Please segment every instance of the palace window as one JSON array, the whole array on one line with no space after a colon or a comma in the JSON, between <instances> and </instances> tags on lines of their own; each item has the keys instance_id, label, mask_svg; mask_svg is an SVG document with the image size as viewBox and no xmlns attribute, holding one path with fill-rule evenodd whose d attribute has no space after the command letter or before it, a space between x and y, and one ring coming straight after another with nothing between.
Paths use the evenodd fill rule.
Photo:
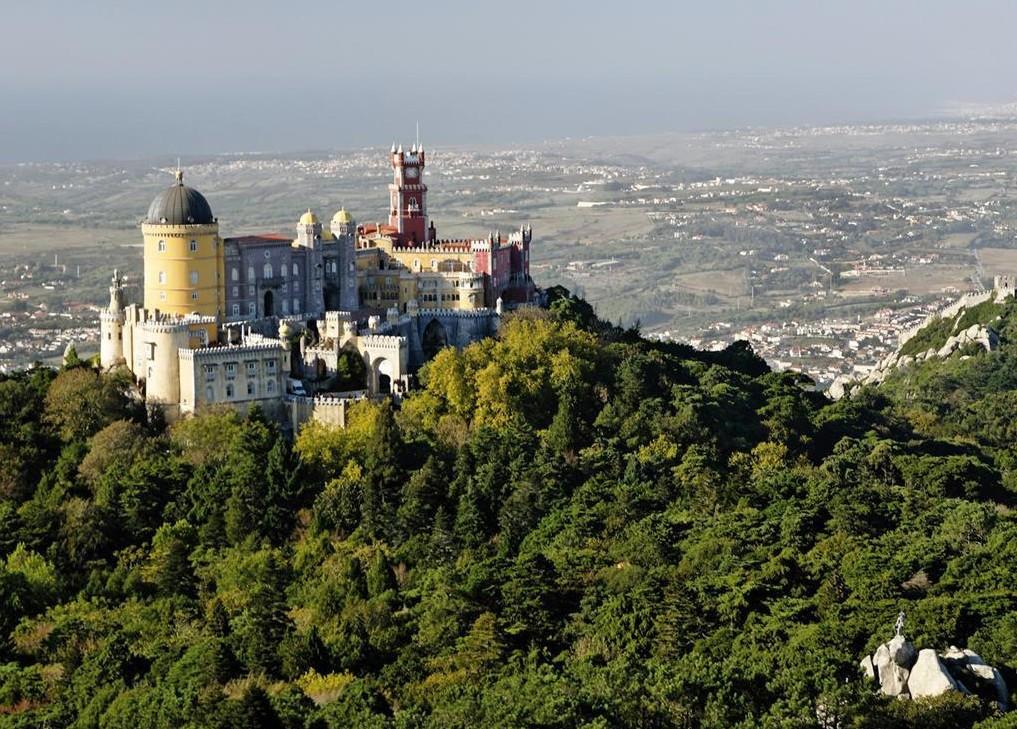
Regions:
<instances>
[{"instance_id":1,"label":"palace window","mask_svg":"<svg viewBox=\"0 0 1017 729\"><path fill-rule=\"evenodd\" d=\"M293 288L294 292L299 291L300 287L299 282L299 280L295 280L293 283Z\"/></svg>"},{"instance_id":2,"label":"palace window","mask_svg":"<svg viewBox=\"0 0 1017 729\"><path fill-rule=\"evenodd\" d=\"M289 302L287 299L283 299L282 302L282 311L284 315L289 313Z\"/></svg>"},{"instance_id":3,"label":"palace window","mask_svg":"<svg viewBox=\"0 0 1017 729\"><path fill-rule=\"evenodd\" d=\"M266 360L265 364L267 372L271 374L274 374L276 370L276 360Z\"/></svg>"},{"instance_id":4,"label":"palace window","mask_svg":"<svg viewBox=\"0 0 1017 729\"><path fill-rule=\"evenodd\" d=\"M256 306L254 302L250 302L248 305L248 314L253 317L256 313Z\"/></svg>"},{"instance_id":5,"label":"palace window","mask_svg":"<svg viewBox=\"0 0 1017 729\"><path fill-rule=\"evenodd\" d=\"M239 279L239 272L237 268L236 267L232 267L231 272L231 280L236 283Z\"/></svg>"},{"instance_id":6,"label":"palace window","mask_svg":"<svg viewBox=\"0 0 1017 729\"><path fill-rule=\"evenodd\" d=\"M282 278L286 278L288 271L288 265L286 261L283 261L280 266L280 272Z\"/></svg>"},{"instance_id":7,"label":"palace window","mask_svg":"<svg viewBox=\"0 0 1017 729\"><path fill-rule=\"evenodd\" d=\"M216 365L206 365L205 367L206 381L210 382L215 380L216 376Z\"/></svg>"},{"instance_id":8,"label":"palace window","mask_svg":"<svg viewBox=\"0 0 1017 729\"><path fill-rule=\"evenodd\" d=\"M269 394L273 394L275 390L275 381L270 379L265 382L266 392Z\"/></svg>"},{"instance_id":9,"label":"palace window","mask_svg":"<svg viewBox=\"0 0 1017 729\"><path fill-rule=\"evenodd\" d=\"M256 375L257 371L257 361L246 361L246 367L248 376L252 376Z\"/></svg>"},{"instance_id":10,"label":"palace window","mask_svg":"<svg viewBox=\"0 0 1017 729\"><path fill-rule=\"evenodd\" d=\"M296 313L300 313L300 303L298 299L294 298L293 301L293 311L296 315Z\"/></svg>"},{"instance_id":11,"label":"palace window","mask_svg":"<svg viewBox=\"0 0 1017 729\"><path fill-rule=\"evenodd\" d=\"M198 249L198 245L196 240L191 240L189 244L189 250L192 252L196 252Z\"/></svg>"},{"instance_id":12,"label":"palace window","mask_svg":"<svg viewBox=\"0 0 1017 729\"><path fill-rule=\"evenodd\" d=\"M248 296L254 297L255 293L255 287L253 284L248 286Z\"/></svg>"},{"instance_id":13,"label":"palace window","mask_svg":"<svg viewBox=\"0 0 1017 729\"><path fill-rule=\"evenodd\" d=\"M299 269L298 264L294 262L292 265L292 270L293 276L298 276L299 274Z\"/></svg>"},{"instance_id":14,"label":"palace window","mask_svg":"<svg viewBox=\"0 0 1017 729\"><path fill-rule=\"evenodd\" d=\"M270 251L269 250L265 250L263 253L263 255L265 259L269 259L271 255Z\"/></svg>"},{"instance_id":15,"label":"palace window","mask_svg":"<svg viewBox=\"0 0 1017 729\"><path fill-rule=\"evenodd\" d=\"M226 396L229 400L234 398L234 386L231 382L226 385Z\"/></svg>"},{"instance_id":16,"label":"palace window","mask_svg":"<svg viewBox=\"0 0 1017 729\"><path fill-rule=\"evenodd\" d=\"M232 295L235 299L239 297L239 287L233 285L232 290Z\"/></svg>"},{"instance_id":17,"label":"palace window","mask_svg":"<svg viewBox=\"0 0 1017 729\"><path fill-rule=\"evenodd\" d=\"M166 283L166 274L163 270L158 273L158 281L161 285Z\"/></svg>"},{"instance_id":18,"label":"palace window","mask_svg":"<svg viewBox=\"0 0 1017 729\"><path fill-rule=\"evenodd\" d=\"M191 291L191 299L194 301L198 300L199 296L197 291L193 291L192 293Z\"/></svg>"},{"instance_id":19,"label":"palace window","mask_svg":"<svg viewBox=\"0 0 1017 729\"><path fill-rule=\"evenodd\" d=\"M249 266L247 272L247 278L249 282L253 282L255 279L255 270L253 266Z\"/></svg>"},{"instance_id":20,"label":"palace window","mask_svg":"<svg viewBox=\"0 0 1017 729\"><path fill-rule=\"evenodd\" d=\"M214 387L210 385L206 387L205 393L206 397L206 401L210 402L214 401Z\"/></svg>"},{"instance_id":21,"label":"palace window","mask_svg":"<svg viewBox=\"0 0 1017 729\"><path fill-rule=\"evenodd\" d=\"M252 381L247 381L247 396L254 396L256 393L256 384Z\"/></svg>"},{"instance_id":22,"label":"palace window","mask_svg":"<svg viewBox=\"0 0 1017 729\"><path fill-rule=\"evenodd\" d=\"M227 362L225 365L226 378L230 380L235 379L236 377L237 364L234 362Z\"/></svg>"},{"instance_id":23,"label":"palace window","mask_svg":"<svg viewBox=\"0 0 1017 729\"><path fill-rule=\"evenodd\" d=\"M271 263L265 263L263 269L263 276L265 279L269 279L273 278L274 270L273 272L273 267Z\"/></svg>"},{"instance_id":24,"label":"palace window","mask_svg":"<svg viewBox=\"0 0 1017 729\"><path fill-rule=\"evenodd\" d=\"M196 271L191 271L190 274L190 281L191 285L197 285L198 281L198 272Z\"/></svg>"},{"instance_id":25,"label":"palace window","mask_svg":"<svg viewBox=\"0 0 1017 729\"><path fill-rule=\"evenodd\" d=\"M151 361L155 359L156 344L153 342L146 343L147 347L147 359Z\"/></svg>"},{"instance_id":26,"label":"palace window","mask_svg":"<svg viewBox=\"0 0 1017 729\"><path fill-rule=\"evenodd\" d=\"M240 305L238 304L233 304L232 307L232 315L235 316L239 316L240 314Z\"/></svg>"},{"instance_id":27,"label":"palace window","mask_svg":"<svg viewBox=\"0 0 1017 729\"><path fill-rule=\"evenodd\" d=\"M160 290L159 295L160 300L164 301L168 298L165 291L161 291Z\"/></svg>"},{"instance_id":28,"label":"palace window","mask_svg":"<svg viewBox=\"0 0 1017 729\"><path fill-rule=\"evenodd\" d=\"M166 250L166 244L165 240L159 240L157 246L157 250L160 252L165 252Z\"/></svg>"}]
</instances>

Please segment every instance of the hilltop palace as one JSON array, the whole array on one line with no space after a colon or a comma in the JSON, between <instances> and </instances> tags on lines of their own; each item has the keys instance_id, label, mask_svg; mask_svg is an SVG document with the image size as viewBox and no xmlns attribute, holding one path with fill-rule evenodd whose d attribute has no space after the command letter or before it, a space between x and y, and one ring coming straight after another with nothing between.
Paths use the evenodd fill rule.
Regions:
<instances>
[{"instance_id":1,"label":"hilltop palace","mask_svg":"<svg viewBox=\"0 0 1017 729\"><path fill-rule=\"evenodd\" d=\"M389 186L390 212L388 224L358 225L349 212L340 208L326 229L310 209L298 219L295 239L274 234L220 238L218 222L203 194L185 185L180 170L173 185L155 197L141 226L144 240L144 305L126 303L123 278L114 271L109 306L100 312L101 363L104 368L125 365L137 379L148 405L161 407L170 420L221 403L245 412L253 404L294 427L311 418L344 425L347 404L352 398L404 393L412 373L442 347L464 345L495 333L502 311L536 302L539 293L529 275L530 228L468 240L441 240L428 216L424 148L415 144L408 153L393 145L390 158L395 177ZM343 351L355 352L366 365L366 390L350 393L330 392Z\"/></svg>"}]
</instances>

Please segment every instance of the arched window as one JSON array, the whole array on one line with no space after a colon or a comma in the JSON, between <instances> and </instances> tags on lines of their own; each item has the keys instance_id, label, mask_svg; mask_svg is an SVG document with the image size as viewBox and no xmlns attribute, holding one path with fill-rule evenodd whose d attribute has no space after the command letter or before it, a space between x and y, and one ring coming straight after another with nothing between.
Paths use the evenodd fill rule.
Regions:
<instances>
[{"instance_id":1,"label":"arched window","mask_svg":"<svg viewBox=\"0 0 1017 729\"><path fill-rule=\"evenodd\" d=\"M198 272L196 271L191 271L190 274L190 281L191 285L197 285L198 281Z\"/></svg>"},{"instance_id":2,"label":"arched window","mask_svg":"<svg viewBox=\"0 0 1017 729\"><path fill-rule=\"evenodd\" d=\"M287 263L284 261L281 263L280 270L282 278L286 278L287 277L288 269Z\"/></svg>"},{"instance_id":3,"label":"arched window","mask_svg":"<svg viewBox=\"0 0 1017 729\"><path fill-rule=\"evenodd\" d=\"M263 269L263 276L265 279L269 279L273 278L274 273L272 263L265 263Z\"/></svg>"},{"instance_id":4,"label":"arched window","mask_svg":"<svg viewBox=\"0 0 1017 729\"><path fill-rule=\"evenodd\" d=\"M232 267L231 274L231 280L236 283L239 279L239 271L236 267Z\"/></svg>"},{"instance_id":5,"label":"arched window","mask_svg":"<svg viewBox=\"0 0 1017 729\"><path fill-rule=\"evenodd\" d=\"M247 272L247 277L249 282L253 282L255 279L255 270L253 266L249 266Z\"/></svg>"},{"instance_id":6,"label":"arched window","mask_svg":"<svg viewBox=\"0 0 1017 729\"><path fill-rule=\"evenodd\" d=\"M160 252L165 252L166 250L166 244L165 240L159 240L157 246L157 250Z\"/></svg>"},{"instance_id":7,"label":"arched window","mask_svg":"<svg viewBox=\"0 0 1017 729\"><path fill-rule=\"evenodd\" d=\"M231 400L234 396L234 386L231 382L226 385L226 397Z\"/></svg>"},{"instance_id":8,"label":"arched window","mask_svg":"<svg viewBox=\"0 0 1017 729\"><path fill-rule=\"evenodd\" d=\"M196 240L191 240L189 244L189 250L192 252L196 252L198 248L198 244Z\"/></svg>"},{"instance_id":9,"label":"arched window","mask_svg":"<svg viewBox=\"0 0 1017 729\"><path fill-rule=\"evenodd\" d=\"M158 273L158 281L161 285L166 283L166 274L163 270Z\"/></svg>"},{"instance_id":10,"label":"arched window","mask_svg":"<svg viewBox=\"0 0 1017 729\"><path fill-rule=\"evenodd\" d=\"M214 401L214 386L210 385L206 387L206 401L210 402Z\"/></svg>"},{"instance_id":11,"label":"arched window","mask_svg":"<svg viewBox=\"0 0 1017 729\"><path fill-rule=\"evenodd\" d=\"M292 265L292 272L293 276L299 276L299 269L298 265L295 261Z\"/></svg>"}]
</instances>

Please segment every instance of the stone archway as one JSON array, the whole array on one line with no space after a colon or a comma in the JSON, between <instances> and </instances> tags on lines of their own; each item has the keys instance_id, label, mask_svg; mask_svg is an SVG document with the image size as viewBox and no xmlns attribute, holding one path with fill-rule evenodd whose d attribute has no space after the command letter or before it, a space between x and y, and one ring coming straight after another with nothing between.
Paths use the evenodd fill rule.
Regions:
<instances>
[{"instance_id":1,"label":"stone archway","mask_svg":"<svg viewBox=\"0 0 1017 729\"><path fill-rule=\"evenodd\" d=\"M373 394L390 394L392 391L393 374L393 367L391 362L387 359L383 357L378 357L373 362L371 368L371 380L373 387Z\"/></svg>"},{"instance_id":2,"label":"stone archway","mask_svg":"<svg viewBox=\"0 0 1017 729\"><path fill-rule=\"evenodd\" d=\"M264 292L263 305L263 316L269 317L274 315L274 296L273 291L269 290Z\"/></svg>"},{"instance_id":3,"label":"stone archway","mask_svg":"<svg viewBox=\"0 0 1017 729\"><path fill-rule=\"evenodd\" d=\"M439 320L435 318L428 323L423 332L421 345L423 350L425 362L432 359L440 350L448 346L448 339L446 330Z\"/></svg>"}]
</instances>

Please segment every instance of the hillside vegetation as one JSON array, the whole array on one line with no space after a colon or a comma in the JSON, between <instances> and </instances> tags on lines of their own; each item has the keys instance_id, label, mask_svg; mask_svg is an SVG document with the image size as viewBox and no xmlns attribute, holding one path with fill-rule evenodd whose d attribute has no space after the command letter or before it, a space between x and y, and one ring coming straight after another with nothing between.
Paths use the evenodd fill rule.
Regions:
<instances>
[{"instance_id":1,"label":"hillside vegetation","mask_svg":"<svg viewBox=\"0 0 1017 729\"><path fill-rule=\"evenodd\" d=\"M440 353L421 373L422 387L397 410L388 404L359 404L346 431L309 424L292 444L260 416L214 412L167 427L133 403L122 374L100 375L83 363L4 377L0 391L0 727L590 727L815 727L819 707L828 727L1014 727L976 696L902 702L878 697L859 675L858 660L890 636L898 610L907 611L907 635L922 646L970 646L1017 687L1017 429L1017 373L1008 344L986 356L926 364L900 373L885 387L832 403L790 374L773 373L742 343L715 354L648 340L598 321L586 304L556 289L550 311L519 314L504 323L499 338Z\"/></svg>"},{"instance_id":2,"label":"hillside vegetation","mask_svg":"<svg viewBox=\"0 0 1017 729\"><path fill-rule=\"evenodd\" d=\"M1010 310L1007 303L997 303L991 299L970 307L966 307L952 317L935 318L904 343L900 349L901 356L916 356L931 349L938 351L950 337L958 334L973 325L990 325L1005 311Z\"/></svg>"}]
</instances>

